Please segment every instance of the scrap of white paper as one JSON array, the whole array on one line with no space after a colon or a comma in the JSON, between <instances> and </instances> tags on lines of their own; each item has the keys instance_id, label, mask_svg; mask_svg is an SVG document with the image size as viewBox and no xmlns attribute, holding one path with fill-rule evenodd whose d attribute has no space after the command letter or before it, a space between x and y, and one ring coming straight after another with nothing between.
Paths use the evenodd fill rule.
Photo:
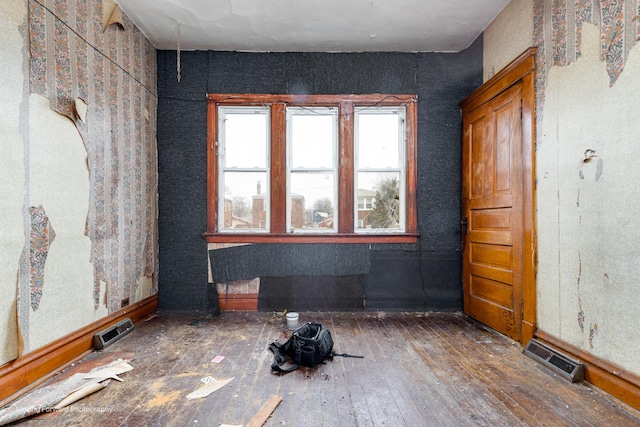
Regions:
<instances>
[{"instance_id":1,"label":"scrap of white paper","mask_svg":"<svg viewBox=\"0 0 640 427\"><path fill-rule=\"evenodd\" d=\"M187 395L187 399L191 400L192 399L205 397L227 384L235 378L233 377L227 379L221 380L216 380L215 378L209 383L202 387Z\"/></svg>"},{"instance_id":2,"label":"scrap of white paper","mask_svg":"<svg viewBox=\"0 0 640 427\"><path fill-rule=\"evenodd\" d=\"M89 395L106 387L109 382L109 380L101 382L95 383L90 383L82 388L72 393L63 399L54 406L54 409L60 409L65 407Z\"/></svg>"},{"instance_id":3,"label":"scrap of white paper","mask_svg":"<svg viewBox=\"0 0 640 427\"><path fill-rule=\"evenodd\" d=\"M123 381L116 375L133 370L133 367L126 362L120 360L120 363L107 365L106 367L100 369L94 370L84 375L84 378L102 378L104 379L111 378L121 382Z\"/></svg>"},{"instance_id":4,"label":"scrap of white paper","mask_svg":"<svg viewBox=\"0 0 640 427\"><path fill-rule=\"evenodd\" d=\"M202 382L207 385L214 381L216 381L216 379L210 376L208 376L206 377L201 379Z\"/></svg>"}]
</instances>

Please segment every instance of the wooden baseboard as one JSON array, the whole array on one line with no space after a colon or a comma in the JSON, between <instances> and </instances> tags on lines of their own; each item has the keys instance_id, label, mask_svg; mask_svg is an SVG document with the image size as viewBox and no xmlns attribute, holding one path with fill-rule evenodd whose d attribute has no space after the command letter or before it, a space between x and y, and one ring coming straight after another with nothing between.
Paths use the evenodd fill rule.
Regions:
<instances>
[{"instance_id":1,"label":"wooden baseboard","mask_svg":"<svg viewBox=\"0 0 640 427\"><path fill-rule=\"evenodd\" d=\"M15 399L72 363L92 351L93 347L93 336L98 332L128 317L135 323L153 313L157 310L158 302L158 295L154 295L124 308L104 318L90 324L45 346L12 361L0 366L0 403L4 404Z\"/></svg>"},{"instance_id":2,"label":"wooden baseboard","mask_svg":"<svg viewBox=\"0 0 640 427\"><path fill-rule=\"evenodd\" d=\"M219 309L222 311L258 311L258 293L252 294L219 294Z\"/></svg>"},{"instance_id":3,"label":"wooden baseboard","mask_svg":"<svg viewBox=\"0 0 640 427\"><path fill-rule=\"evenodd\" d=\"M542 331L536 331L535 337L552 346L583 363L585 367L585 380L591 384L619 400L625 404L637 410L640 410L640 377L630 372L624 370L608 362Z\"/></svg>"}]
</instances>

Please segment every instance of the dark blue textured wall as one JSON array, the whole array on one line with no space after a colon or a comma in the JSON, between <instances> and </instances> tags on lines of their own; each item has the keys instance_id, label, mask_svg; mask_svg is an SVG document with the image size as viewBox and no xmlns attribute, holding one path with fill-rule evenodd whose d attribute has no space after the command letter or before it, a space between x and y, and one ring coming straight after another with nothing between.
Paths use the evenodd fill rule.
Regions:
<instances>
[{"instance_id":1,"label":"dark blue textured wall","mask_svg":"<svg viewBox=\"0 0 640 427\"><path fill-rule=\"evenodd\" d=\"M458 310L462 308L460 240L460 217L461 121L459 103L482 83L482 37L464 51L454 54L418 53L285 53L181 52L181 82L176 81L176 51L158 51L158 94L159 216L160 250L159 300L161 309L189 311L212 309L208 299L206 243L202 235L206 228L206 93L338 94L397 93L418 94L418 218L420 237L416 245L353 245L353 268L342 262L335 272L325 265L317 278L303 275L296 267L287 275L287 266L251 265L269 277L262 286L271 284L265 295L271 295L270 303L261 297L261 309L279 308L276 293L270 291L279 286L291 293L313 288L322 294L322 286L351 286L343 293L352 299L357 292L364 292L367 309L408 310ZM274 258L267 243L250 249L252 258L272 263ZM331 245L316 245L318 252L331 260L331 254L338 251L344 256L344 249ZM218 265L226 265L227 280L239 279L242 274L229 278L229 257L224 258L222 249ZM233 251L233 258L243 257L242 249ZM332 309L324 302L318 309ZM214 269L214 277L222 272Z\"/></svg>"}]
</instances>

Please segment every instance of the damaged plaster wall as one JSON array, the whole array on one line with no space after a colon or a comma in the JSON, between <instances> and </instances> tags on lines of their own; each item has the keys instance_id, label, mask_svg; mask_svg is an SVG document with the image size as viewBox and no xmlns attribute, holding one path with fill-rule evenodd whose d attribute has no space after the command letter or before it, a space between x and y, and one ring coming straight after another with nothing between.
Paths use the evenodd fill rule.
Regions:
<instances>
[{"instance_id":1,"label":"damaged plaster wall","mask_svg":"<svg viewBox=\"0 0 640 427\"><path fill-rule=\"evenodd\" d=\"M637 125L640 121L640 51L636 45L640 39L640 0L559 2L548 0L533 0L533 23L523 19L516 30L499 15L490 29L496 38L485 38L485 64L491 64L493 51L509 44L515 30L533 34L532 45L537 46L536 110L537 120L536 162L537 248L537 328L635 374L640 374L640 360L637 356L637 332L640 327L640 310L636 304L638 289L637 277L640 273L640 249L636 246L640 235L634 220L640 201L638 157L639 153ZM521 11L521 16L529 16L531 11ZM512 60L521 52L512 51ZM510 3L528 3L519 0Z\"/></svg>"},{"instance_id":2,"label":"damaged plaster wall","mask_svg":"<svg viewBox=\"0 0 640 427\"><path fill-rule=\"evenodd\" d=\"M46 263L42 294L38 308L29 312L29 347L35 349L50 342L53 336L59 338L109 314L103 303L94 312L93 299L93 270L90 262L91 242L84 232L90 192L89 173L86 166L86 151L79 133L71 120L51 110L48 99L32 93L29 100L29 206L43 206L55 233L55 240L50 243ZM101 298L104 302L104 289Z\"/></svg>"},{"instance_id":3,"label":"damaged plaster wall","mask_svg":"<svg viewBox=\"0 0 640 427\"><path fill-rule=\"evenodd\" d=\"M113 1L60 0L55 2L36 0L11 0L0 3L0 28L4 36L0 51L0 65L4 75L0 82L0 131L0 224L0 365L54 341L118 310L127 303L134 303L157 292L157 231L156 76L156 49L125 15L120 17L118 25L104 27L105 7L115 7ZM86 105L86 110L75 116L75 105Z\"/></svg>"},{"instance_id":4,"label":"damaged plaster wall","mask_svg":"<svg viewBox=\"0 0 640 427\"><path fill-rule=\"evenodd\" d=\"M18 340L16 308L18 266L25 239L25 212L23 208L25 196L25 178L24 157L25 137L21 123L21 106L26 93L24 69L25 59L27 48L25 43L26 5L25 0L5 0L0 3L0 33L4 39L0 46L0 55L3 73L0 84L0 150L2 154L0 162L0 265L0 310L0 365L18 357Z\"/></svg>"},{"instance_id":5,"label":"damaged plaster wall","mask_svg":"<svg viewBox=\"0 0 640 427\"><path fill-rule=\"evenodd\" d=\"M117 6L110 0L60 0L53 5L39 0L29 0L28 21L29 25L30 85L29 206L42 206L46 211L50 227L55 230L55 241L49 241L42 293L38 305L31 304L32 310L25 310L23 300L35 297L31 278L31 295L26 295L22 286L18 310L26 351L30 351L157 292L157 160L155 134L156 84L155 49L128 17L120 15L116 25L107 25L106 20Z\"/></svg>"},{"instance_id":6,"label":"damaged plaster wall","mask_svg":"<svg viewBox=\"0 0 640 427\"><path fill-rule=\"evenodd\" d=\"M30 70L30 92L46 97L51 105L51 109L75 122L86 147L90 186L89 202L84 233L91 242L90 260L93 268L93 301L95 311L104 303L112 314L143 293L136 290L142 276L153 278L152 294L157 291L157 205L156 94L156 49L126 15L120 15L115 25L105 25L105 17L112 15L113 1L59 0L53 8L37 0L29 0ZM86 114L76 114L76 105L86 106ZM101 297L106 287L106 298Z\"/></svg>"},{"instance_id":7,"label":"damaged plaster wall","mask_svg":"<svg viewBox=\"0 0 640 427\"><path fill-rule=\"evenodd\" d=\"M625 66L616 83L611 88L605 64L599 57L600 35L597 27L588 24L583 27L582 58L571 65L551 68L546 86L545 105L537 156L538 194L538 322L541 329L636 374L640 374L640 362L635 345L640 324L640 309L637 304L638 280L640 273L640 249L637 244L640 234L636 225L637 215L640 204L638 126L640 118L640 50L637 46L630 53ZM586 150L595 150L595 156L584 162Z\"/></svg>"}]
</instances>

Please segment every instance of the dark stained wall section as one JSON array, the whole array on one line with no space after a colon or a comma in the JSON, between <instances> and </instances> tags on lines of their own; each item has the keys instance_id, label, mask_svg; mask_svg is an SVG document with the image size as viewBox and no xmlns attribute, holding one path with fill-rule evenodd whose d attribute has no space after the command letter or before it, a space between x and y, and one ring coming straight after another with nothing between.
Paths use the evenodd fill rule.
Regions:
<instances>
[{"instance_id":1,"label":"dark stained wall section","mask_svg":"<svg viewBox=\"0 0 640 427\"><path fill-rule=\"evenodd\" d=\"M360 291L368 309L405 310L458 310L462 309L460 234L461 117L458 104L482 83L482 37L464 51L454 54L420 53L253 53L201 51L181 53L181 81L177 82L176 51L158 51L158 95L159 217L160 254L159 290L160 308L166 310L193 311L210 309L215 302L207 297L207 245L202 235L206 227L206 93L340 94L397 93L418 95L418 225L421 236L417 244L387 245L312 245L329 260L335 251L353 262L347 266L344 261L317 267L317 281L312 275L300 274L306 259L291 260L296 251L266 244L233 248L239 264L267 274L260 290L262 308L278 305L278 288L288 295L281 302L285 305L298 297L289 293L313 288L313 294L322 294L323 288L338 301L343 296L357 302ZM225 279L240 279L240 267L231 275L229 252L211 252L214 276L220 278L222 266L227 266ZM287 264L272 265L276 252L284 250L288 255ZM324 302L315 309L329 310L346 308ZM309 247L299 253L308 253Z\"/></svg>"},{"instance_id":2,"label":"dark stained wall section","mask_svg":"<svg viewBox=\"0 0 640 427\"><path fill-rule=\"evenodd\" d=\"M209 251L211 262L213 281L221 283L239 280L250 280L256 277L317 276L327 275L340 276L368 274L370 260L367 245L343 244L256 244Z\"/></svg>"}]
</instances>

